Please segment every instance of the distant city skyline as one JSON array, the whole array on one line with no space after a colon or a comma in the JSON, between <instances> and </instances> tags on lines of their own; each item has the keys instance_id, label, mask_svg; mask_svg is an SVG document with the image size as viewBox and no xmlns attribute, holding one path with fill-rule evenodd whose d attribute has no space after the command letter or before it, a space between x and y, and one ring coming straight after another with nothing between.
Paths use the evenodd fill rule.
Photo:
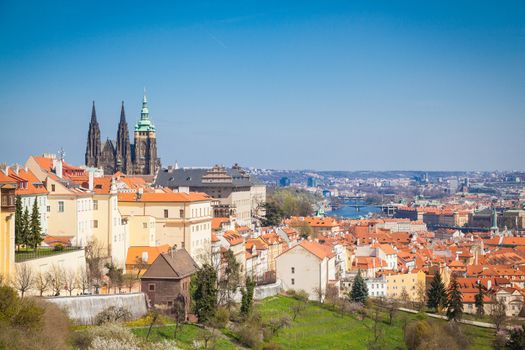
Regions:
<instances>
[{"instance_id":1,"label":"distant city skyline","mask_svg":"<svg viewBox=\"0 0 525 350\"><path fill-rule=\"evenodd\" d=\"M116 138L122 100L125 104L127 119L131 133L139 117L144 86L147 90L150 116L157 129L158 154L164 167L178 161L180 166L210 166L218 164L274 169L462 171L525 170L525 3L521 1L424 1L308 1L156 2L22 3L7 0L0 3L0 94L1 114L0 161L23 164L29 156L66 150L66 162L83 165L92 100L95 100L102 141Z\"/></svg>"}]
</instances>

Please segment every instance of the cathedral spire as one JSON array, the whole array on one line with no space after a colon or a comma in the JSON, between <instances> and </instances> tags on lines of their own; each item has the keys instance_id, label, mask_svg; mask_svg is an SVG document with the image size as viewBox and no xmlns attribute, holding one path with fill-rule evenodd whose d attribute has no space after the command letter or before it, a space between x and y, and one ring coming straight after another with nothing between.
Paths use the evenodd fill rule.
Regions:
<instances>
[{"instance_id":1,"label":"cathedral spire","mask_svg":"<svg viewBox=\"0 0 525 350\"><path fill-rule=\"evenodd\" d=\"M121 106L120 119L120 123L126 123L125 112L124 106L124 102L123 100Z\"/></svg>"},{"instance_id":2,"label":"cathedral spire","mask_svg":"<svg viewBox=\"0 0 525 350\"><path fill-rule=\"evenodd\" d=\"M149 112L147 104L146 90L144 87L144 92L142 104L141 115L141 120L149 120Z\"/></svg>"},{"instance_id":3,"label":"cathedral spire","mask_svg":"<svg viewBox=\"0 0 525 350\"><path fill-rule=\"evenodd\" d=\"M155 127L149 117L148 101L147 100L146 91L144 88L143 102L142 100L141 116L138 122L135 126L135 131L142 132L155 132Z\"/></svg>"},{"instance_id":4,"label":"cathedral spire","mask_svg":"<svg viewBox=\"0 0 525 350\"><path fill-rule=\"evenodd\" d=\"M91 119L91 123L97 123L96 112L95 105L95 101L92 101L92 108Z\"/></svg>"},{"instance_id":5,"label":"cathedral spire","mask_svg":"<svg viewBox=\"0 0 525 350\"><path fill-rule=\"evenodd\" d=\"M89 126L86 148L85 157L85 164L89 167L98 167L99 159L101 152L100 129L97 120L96 115L95 102L93 101L92 107L91 120Z\"/></svg>"}]
</instances>

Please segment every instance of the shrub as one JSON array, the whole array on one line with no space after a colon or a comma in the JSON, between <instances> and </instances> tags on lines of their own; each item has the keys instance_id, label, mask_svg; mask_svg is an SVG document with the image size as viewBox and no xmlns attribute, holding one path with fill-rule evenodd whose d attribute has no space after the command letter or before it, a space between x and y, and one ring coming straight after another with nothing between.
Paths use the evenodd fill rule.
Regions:
<instances>
[{"instance_id":1,"label":"shrub","mask_svg":"<svg viewBox=\"0 0 525 350\"><path fill-rule=\"evenodd\" d=\"M309 298L309 296L307 292L303 290L300 290L296 292L295 293L293 296L295 299L300 301L307 302Z\"/></svg>"},{"instance_id":2,"label":"shrub","mask_svg":"<svg viewBox=\"0 0 525 350\"><path fill-rule=\"evenodd\" d=\"M95 321L95 325L101 325L107 323L112 323L122 321L128 321L131 317L131 313L126 309L122 307L116 307L112 306L97 314Z\"/></svg>"},{"instance_id":3,"label":"shrub","mask_svg":"<svg viewBox=\"0 0 525 350\"><path fill-rule=\"evenodd\" d=\"M227 325L230 318L230 313L227 308L220 306L219 306L216 311L215 317L212 321L212 326L215 328L223 328Z\"/></svg>"},{"instance_id":4,"label":"shrub","mask_svg":"<svg viewBox=\"0 0 525 350\"><path fill-rule=\"evenodd\" d=\"M243 324L240 328L238 332L239 341L244 345L251 348L256 348L260 344L261 340L261 331L259 327L256 328L249 324Z\"/></svg>"},{"instance_id":5,"label":"shrub","mask_svg":"<svg viewBox=\"0 0 525 350\"><path fill-rule=\"evenodd\" d=\"M266 345L265 343L262 349L263 350L284 350L284 348L278 344L274 343L267 343Z\"/></svg>"},{"instance_id":6,"label":"shrub","mask_svg":"<svg viewBox=\"0 0 525 350\"><path fill-rule=\"evenodd\" d=\"M63 251L65 249L64 245L63 245L59 243L60 244L56 244L53 248L54 251L57 252Z\"/></svg>"}]
</instances>

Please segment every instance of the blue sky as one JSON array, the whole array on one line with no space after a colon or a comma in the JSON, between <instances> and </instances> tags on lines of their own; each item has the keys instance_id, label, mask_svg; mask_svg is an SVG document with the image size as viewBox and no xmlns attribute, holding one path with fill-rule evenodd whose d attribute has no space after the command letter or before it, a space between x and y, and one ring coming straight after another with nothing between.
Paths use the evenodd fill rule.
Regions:
<instances>
[{"instance_id":1,"label":"blue sky","mask_svg":"<svg viewBox=\"0 0 525 350\"><path fill-rule=\"evenodd\" d=\"M284 169L463 170L525 169L525 1L208 1L124 2L102 1L26 2L0 1L0 99L1 111L0 161L24 163L28 155L65 149L67 161L77 164L83 163L91 101L95 100L103 137L115 138L121 100L125 101L130 130L139 116L143 87L147 88L151 116L157 127L159 154L164 165L177 161L184 166L208 166L217 163Z\"/></svg>"}]
</instances>

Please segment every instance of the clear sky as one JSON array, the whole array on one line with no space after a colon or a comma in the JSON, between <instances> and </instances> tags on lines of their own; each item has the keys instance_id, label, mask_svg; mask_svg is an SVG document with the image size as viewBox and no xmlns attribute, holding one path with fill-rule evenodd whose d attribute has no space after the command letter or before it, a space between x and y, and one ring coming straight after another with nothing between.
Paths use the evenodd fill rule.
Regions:
<instances>
[{"instance_id":1,"label":"clear sky","mask_svg":"<svg viewBox=\"0 0 525 350\"><path fill-rule=\"evenodd\" d=\"M24 163L28 155L65 149L67 162L83 164L92 99L96 103L103 139L116 138L120 101L124 99L130 130L139 116L143 87L147 86L150 114L157 127L159 154L164 165L177 161L183 166L208 166L216 163L284 169L459 170L525 169L525 1L368 1L216 1L36 1L0 0L0 161Z\"/></svg>"}]
</instances>

